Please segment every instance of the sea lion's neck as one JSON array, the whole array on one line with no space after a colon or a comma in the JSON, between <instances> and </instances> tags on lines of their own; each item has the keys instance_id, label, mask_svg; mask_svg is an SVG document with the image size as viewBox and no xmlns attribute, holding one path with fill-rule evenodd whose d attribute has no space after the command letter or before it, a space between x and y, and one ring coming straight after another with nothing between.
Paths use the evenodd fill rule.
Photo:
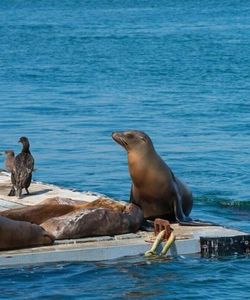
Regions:
<instances>
[{"instance_id":1,"label":"sea lion's neck","mask_svg":"<svg viewBox=\"0 0 250 300\"><path fill-rule=\"evenodd\" d=\"M138 152L136 151L132 151L128 152L128 163L130 175L134 185L136 186L140 186L145 182L144 177L147 176L148 171L152 162L149 158L151 157L155 157L155 152L153 148L151 149L147 149L147 151L142 151Z\"/></svg>"}]
</instances>

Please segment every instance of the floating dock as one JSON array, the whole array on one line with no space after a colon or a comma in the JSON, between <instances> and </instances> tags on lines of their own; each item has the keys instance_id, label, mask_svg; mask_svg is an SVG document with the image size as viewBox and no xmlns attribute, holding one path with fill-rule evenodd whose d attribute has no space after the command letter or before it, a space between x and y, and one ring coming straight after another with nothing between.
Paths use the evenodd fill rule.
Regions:
<instances>
[{"instance_id":1,"label":"floating dock","mask_svg":"<svg viewBox=\"0 0 250 300\"><path fill-rule=\"evenodd\" d=\"M111 236L65 240L56 240L53 245L40 247L6 251L0 251L0 267L4 267L31 264L63 262L75 262L94 261L109 260L129 256L141 255L151 248L154 236L152 232L139 231L135 233ZM206 257L216 256L221 254L250 253L250 237L249 233L245 233L237 230L225 228L221 226L180 226L177 224L171 224L176 238L166 255L183 255L199 253ZM0 211L8 209L15 208L37 204L47 198L56 197L63 197L90 202L97 199L102 195L90 192L79 192L61 188L53 185L39 182L32 182L30 189L30 195L21 199L7 196L11 186L10 177L6 172L0 172Z\"/></svg>"}]
</instances>

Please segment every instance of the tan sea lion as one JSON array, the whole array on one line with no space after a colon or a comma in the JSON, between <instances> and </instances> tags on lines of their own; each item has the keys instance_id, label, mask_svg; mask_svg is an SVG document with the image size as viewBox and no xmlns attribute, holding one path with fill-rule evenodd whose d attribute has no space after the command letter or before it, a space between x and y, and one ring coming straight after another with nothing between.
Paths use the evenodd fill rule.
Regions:
<instances>
[{"instance_id":1,"label":"tan sea lion","mask_svg":"<svg viewBox=\"0 0 250 300\"><path fill-rule=\"evenodd\" d=\"M40 203L35 205L1 211L0 216L3 216L13 220L24 221L39 225L47 221L53 219L54 224L59 221L58 217L61 217L60 222L66 225L69 218L67 214L71 213L70 218L74 218L72 216L80 214L83 215L83 210L86 210L85 216L80 218L85 220L85 222L90 222L90 224L85 224L80 232L84 232L84 236L90 236L94 233L88 231L88 225L90 229L95 221L97 222L102 214L110 216L113 215L115 219L109 224L105 225L96 223L98 228L96 233L105 232L107 235L110 231L114 232L117 228L117 234L124 231L125 222L119 222L115 221L119 215L122 215L123 220L127 219L132 224L139 222L142 215L141 209L128 209L127 204L107 198L102 197L90 202L69 199L69 198L54 197L52 198L47 198ZM67 232L72 227L71 231L74 232L81 222L79 219L77 224L68 223ZM134 221L129 219L133 217L128 214L133 212ZM91 213L92 219L88 218ZM136 225L131 225L133 229L135 226ZM130 228L128 224L127 231ZM63 224L62 231L65 226ZM103 210L96 210L99 208ZM112 212L106 212L108 211L114 211Z\"/></svg>"},{"instance_id":2,"label":"tan sea lion","mask_svg":"<svg viewBox=\"0 0 250 300\"><path fill-rule=\"evenodd\" d=\"M52 218L41 224L42 227L54 235L56 239L68 239L108 235L114 235L135 232L139 229L143 220L143 214L141 209L137 206L131 203L130 204L126 204L113 207L97 207L99 206L79 209L60 217Z\"/></svg>"},{"instance_id":3,"label":"tan sea lion","mask_svg":"<svg viewBox=\"0 0 250 300\"><path fill-rule=\"evenodd\" d=\"M46 199L40 204L16 209L12 209L0 212L0 215L16 220L28 221L37 224L41 224L42 227L53 235L54 235L56 239L67 239L106 235L111 235L135 232L139 229L143 220L143 215L142 211L138 206L124 202L120 202L107 198L102 197L91 202L84 203L80 203L81 201L56 197L54 198Z\"/></svg>"},{"instance_id":4,"label":"tan sea lion","mask_svg":"<svg viewBox=\"0 0 250 300\"><path fill-rule=\"evenodd\" d=\"M51 197L53 198L48 198L39 203L40 204L56 204L71 205L75 206L76 209L81 208L96 208L98 207L103 208L107 208L112 209L118 211L122 211L126 208L125 207L124 203L107 197L101 197L89 202L88 201L78 200L68 198L58 197Z\"/></svg>"},{"instance_id":5,"label":"tan sea lion","mask_svg":"<svg viewBox=\"0 0 250 300\"><path fill-rule=\"evenodd\" d=\"M73 205L61 204L55 204L51 203L53 204L40 204L19 208L11 209L3 211L0 212L0 215L8 218L13 220L24 221L36 224L40 224L51 218L59 216L66 214L75 210L77 208Z\"/></svg>"},{"instance_id":6,"label":"tan sea lion","mask_svg":"<svg viewBox=\"0 0 250 300\"><path fill-rule=\"evenodd\" d=\"M133 130L134 131L114 132L111 137L127 151L129 172L132 180L132 184L130 197L130 201L136 204L143 210L144 218L152 220L156 218L164 218L170 221L179 223L183 225L212 225L208 223L193 221L189 216L193 203L192 194L189 188L173 174L172 170L168 166L157 153L149 136L144 132Z\"/></svg>"},{"instance_id":7,"label":"tan sea lion","mask_svg":"<svg viewBox=\"0 0 250 300\"><path fill-rule=\"evenodd\" d=\"M0 216L3 216L13 220L24 221L30 222L38 225L48 220L49 219L65 215L69 213L84 209L95 208L102 208L109 209L115 211L122 212L126 209L125 205L113 200L106 198L101 197L91 202L80 201L78 200L74 200L67 198L55 197L53 198L49 198L44 200L40 203L36 205L28 206L20 208L11 209L0 212Z\"/></svg>"},{"instance_id":8,"label":"tan sea lion","mask_svg":"<svg viewBox=\"0 0 250 300\"><path fill-rule=\"evenodd\" d=\"M17 221L11 220L5 217L0 216L0 250L8 250L22 248L38 246L49 245L53 244L54 240L53 235L45 231L41 226L27 222L21 221Z\"/></svg>"},{"instance_id":9,"label":"tan sea lion","mask_svg":"<svg viewBox=\"0 0 250 300\"><path fill-rule=\"evenodd\" d=\"M77 200L69 198L57 196L53 197L50 197L45 199L38 204L56 204L73 205L79 205L86 204L89 202L81 200Z\"/></svg>"}]
</instances>

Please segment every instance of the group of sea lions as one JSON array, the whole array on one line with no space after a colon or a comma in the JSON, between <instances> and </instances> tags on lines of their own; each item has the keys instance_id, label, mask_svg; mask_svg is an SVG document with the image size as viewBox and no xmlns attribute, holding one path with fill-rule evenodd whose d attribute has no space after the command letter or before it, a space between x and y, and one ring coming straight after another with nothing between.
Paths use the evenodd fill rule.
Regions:
<instances>
[{"instance_id":1,"label":"group of sea lions","mask_svg":"<svg viewBox=\"0 0 250 300\"><path fill-rule=\"evenodd\" d=\"M119 202L106 198L100 198L91 202L86 202L74 200L66 198L55 197L46 199L41 203L36 205L20 208L7 210L0 212L0 250L7 249L13 249L25 246L45 245L52 244L55 239L73 239L93 236L112 235L121 234L138 231L143 220L143 214L140 208L132 203ZM16 226L17 230L13 230Z\"/></svg>"},{"instance_id":2,"label":"group of sea lions","mask_svg":"<svg viewBox=\"0 0 250 300\"><path fill-rule=\"evenodd\" d=\"M192 194L188 187L175 176L169 167L156 152L149 136L145 132L133 130L134 131L114 132L111 137L127 151L129 172L132 180L130 196L130 203L124 203L105 198L101 198L89 203L61 198L48 199L37 205L23 208L7 210L0 213L0 250L20 248L29 246L46 245L52 244L55 239L77 238L91 236L120 234L137 231L145 220L153 220L160 217L184 225L210 225L212 224L193 221L189 216L193 206ZM11 172L11 178L12 186L9 196L22 197L22 188L29 194L28 189L30 185L34 168L34 159L30 151L29 141L26 136L19 139L23 146L21 153L15 156L13 151L5 151L6 157L6 169Z\"/></svg>"}]
</instances>

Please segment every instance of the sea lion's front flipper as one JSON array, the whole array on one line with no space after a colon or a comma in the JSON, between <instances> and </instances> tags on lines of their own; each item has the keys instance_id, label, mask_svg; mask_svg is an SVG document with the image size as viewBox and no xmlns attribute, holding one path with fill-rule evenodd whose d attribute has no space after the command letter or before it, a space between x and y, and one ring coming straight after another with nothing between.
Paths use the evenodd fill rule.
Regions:
<instances>
[{"instance_id":1,"label":"sea lion's front flipper","mask_svg":"<svg viewBox=\"0 0 250 300\"><path fill-rule=\"evenodd\" d=\"M134 200L133 195L133 185L131 185L130 194L130 198L129 202L132 203L133 203Z\"/></svg>"},{"instance_id":2,"label":"sea lion's front flipper","mask_svg":"<svg viewBox=\"0 0 250 300\"><path fill-rule=\"evenodd\" d=\"M175 192L176 198L175 196L174 207L174 211L176 220L180 225L185 226L218 226L218 224L210 222L206 222L198 220L192 220L192 218L184 214L182 206L182 199L178 189L177 183L175 179L174 175L172 172L173 180L173 185Z\"/></svg>"},{"instance_id":3,"label":"sea lion's front flipper","mask_svg":"<svg viewBox=\"0 0 250 300\"><path fill-rule=\"evenodd\" d=\"M177 183L173 173L171 172L172 173L173 181L173 187L175 196L174 203L174 212L176 220L181 224L182 221L183 225L185 223L191 222L192 220L190 217L185 215L183 211L182 204L182 199L178 189Z\"/></svg>"},{"instance_id":4,"label":"sea lion's front flipper","mask_svg":"<svg viewBox=\"0 0 250 300\"><path fill-rule=\"evenodd\" d=\"M190 217L188 221L179 221L178 219L178 223L182 226L218 226L220 225L212 222L209 222L197 220L192 220Z\"/></svg>"}]
</instances>

